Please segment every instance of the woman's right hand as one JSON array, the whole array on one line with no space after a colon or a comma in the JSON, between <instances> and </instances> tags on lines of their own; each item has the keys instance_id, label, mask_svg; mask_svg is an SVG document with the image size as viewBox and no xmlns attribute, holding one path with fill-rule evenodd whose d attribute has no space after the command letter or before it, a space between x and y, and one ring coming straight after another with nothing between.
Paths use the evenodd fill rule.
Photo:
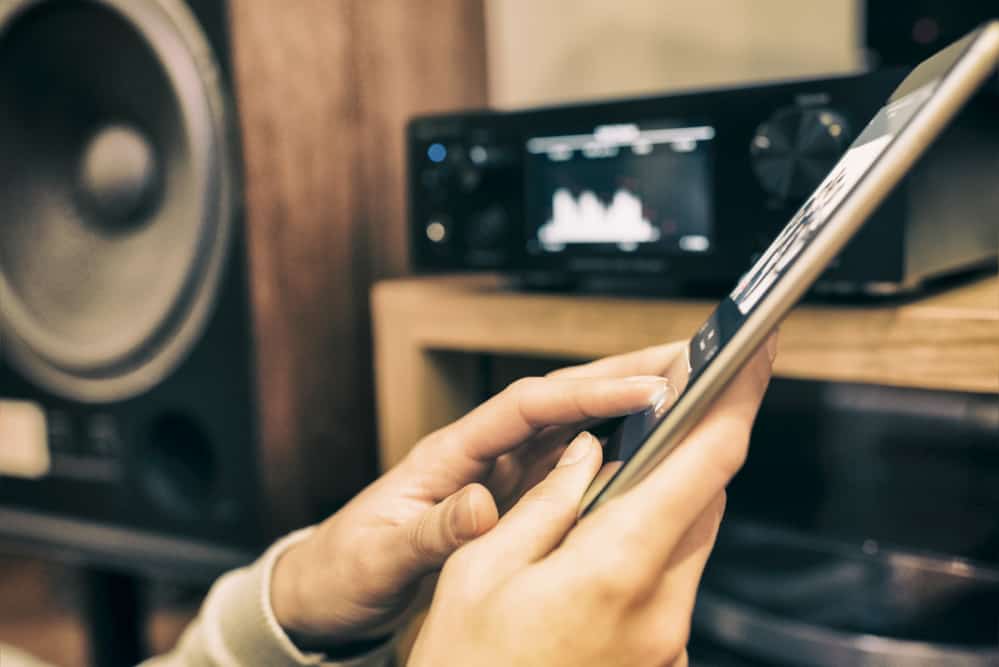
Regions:
<instances>
[{"instance_id":1,"label":"woman's right hand","mask_svg":"<svg viewBox=\"0 0 999 667\"><path fill-rule=\"evenodd\" d=\"M683 665L697 588L724 510L725 487L746 458L751 428L770 377L776 342L772 336L765 349L758 352L727 388L702 421L664 463L631 490L607 503L577 523L575 515L584 492L601 466L600 442L587 433L580 434L546 478L530 491L489 533L460 548L444 566L429 614L414 646L409 667L435 667L440 665L544 667Z\"/></svg>"}]
</instances>

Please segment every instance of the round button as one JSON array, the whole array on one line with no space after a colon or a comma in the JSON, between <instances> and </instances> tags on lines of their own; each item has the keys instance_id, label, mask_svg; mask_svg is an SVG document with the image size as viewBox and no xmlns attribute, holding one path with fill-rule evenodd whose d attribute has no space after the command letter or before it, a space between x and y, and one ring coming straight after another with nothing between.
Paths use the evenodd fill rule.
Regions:
<instances>
[{"instance_id":1,"label":"round button","mask_svg":"<svg viewBox=\"0 0 999 667\"><path fill-rule=\"evenodd\" d=\"M428 240L435 244L440 244L445 242L449 234L448 230L449 224L449 220L446 216L440 215L431 218L428 222L425 229L425 233Z\"/></svg>"}]
</instances>

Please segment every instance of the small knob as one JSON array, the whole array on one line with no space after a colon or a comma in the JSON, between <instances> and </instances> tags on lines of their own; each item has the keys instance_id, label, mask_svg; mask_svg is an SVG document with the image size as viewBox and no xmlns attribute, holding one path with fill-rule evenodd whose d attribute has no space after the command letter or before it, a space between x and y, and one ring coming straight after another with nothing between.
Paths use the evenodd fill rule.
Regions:
<instances>
[{"instance_id":1,"label":"small knob","mask_svg":"<svg viewBox=\"0 0 999 667\"><path fill-rule=\"evenodd\" d=\"M442 244L449 240L451 222L449 217L443 214L436 214L431 217L426 224L425 231L426 238L435 245Z\"/></svg>"}]
</instances>

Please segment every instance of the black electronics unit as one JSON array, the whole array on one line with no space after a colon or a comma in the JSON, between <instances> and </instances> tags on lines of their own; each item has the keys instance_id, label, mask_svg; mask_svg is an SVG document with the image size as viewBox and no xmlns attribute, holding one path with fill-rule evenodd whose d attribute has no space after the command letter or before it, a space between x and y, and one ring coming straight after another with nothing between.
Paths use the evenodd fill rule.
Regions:
<instances>
[{"instance_id":1,"label":"black electronics unit","mask_svg":"<svg viewBox=\"0 0 999 667\"><path fill-rule=\"evenodd\" d=\"M415 268L425 271L502 271L516 276L528 285L592 288L710 290L729 287L802 203L907 73L900 68L848 76L744 86L634 99L503 112L483 111L413 118L407 129L411 249ZM999 205L999 129L994 122L999 105L994 98L976 100L948 130L824 274L817 291L885 294L910 289L932 278L985 266L998 254L995 212Z\"/></svg>"},{"instance_id":2,"label":"black electronics unit","mask_svg":"<svg viewBox=\"0 0 999 667\"><path fill-rule=\"evenodd\" d=\"M205 579L247 559L267 538L261 506L249 295L236 112L232 102L226 3L222 0L17 0L0 4L0 192L0 539L76 555L89 561Z\"/></svg>"},{"instance_id":3,"label":"black electronics unit","mask_svg":"<svg viewBox=\"0 0 999 667\"><path fill-rule=\"evenodd\" d=\"M861 6L863 21L864 40L873 64L877 66L915 66L949 44L961 38L986 21L999 15L999 6L992 0L913 0L903 3L887 0L866 0Z\"/></svg>"}]
</instances>

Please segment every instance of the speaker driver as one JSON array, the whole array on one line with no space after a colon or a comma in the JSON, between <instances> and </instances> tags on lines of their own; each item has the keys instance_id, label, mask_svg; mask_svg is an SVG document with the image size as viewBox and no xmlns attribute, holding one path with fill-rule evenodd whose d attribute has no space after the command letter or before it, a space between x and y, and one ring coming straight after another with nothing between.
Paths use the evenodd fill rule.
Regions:
<instances>
[{"instance_id":1,"label":"speaker driver","mask_svg":"<svg viewBox=\"0 0 999 667\"><path fill-rule=\"evenodd\" d=\"M38 385L75 400L97 402L124 399L150 388L175 368L200 333L213 305L231 230L237 174L225 128L227 110L218 71L201 30L183 3L173 0L0 0L0 235L0 343L13 364Z\"/></svg>"}]
</instances>

